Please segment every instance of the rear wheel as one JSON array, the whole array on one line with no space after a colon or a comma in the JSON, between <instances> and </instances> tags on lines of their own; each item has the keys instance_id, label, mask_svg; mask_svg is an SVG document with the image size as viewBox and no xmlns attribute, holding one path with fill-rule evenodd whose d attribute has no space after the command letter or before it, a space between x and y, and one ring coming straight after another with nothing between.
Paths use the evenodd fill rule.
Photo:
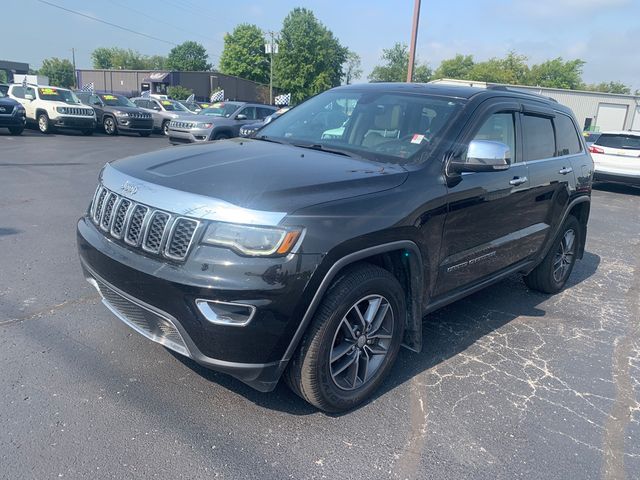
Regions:
<instances>
[{"instance_id":1,"label":"rear wheel","mask_svg":"<svg viewBox=\"0 0 640 480\"><path fill-rule=\"evenodd\" d=\"M24 131L24 127L10 127L9 130L11 135L20 135Z\"/></svg>"},{"instance_id":2,"label":"rear wheel","mask_svg":"<svg viewBox=\"0 0 640 480\"><path fill-rule=\"evenodd\" d=\"M45 113L40 113L37 118L37 120L38 128L41 133L46 134L51 133L51 128L49 118L47 114Z\"/></svg>"},{"instance_id":3,"label":"rear wheel","mask_svg":"<svg viewBox=\"0 0 640 480\"><path fill-rule=\"evenodd\" d=\"M338 412L352 409L367 399L378 387L391 368L397 356L403 335L406 310L403 290L397 279L387 271L377 266L363 264L349 270L332 284L316 313L312 322L286 372L285 379L294 392L318 408L328 412Z\"/></svg>"},{"instance_id":4,"label":"rear wheel","mask_svg":"<svg viewBox=\"0 0 640 480\"><path fill-rule=\"evenodd\" d=\"M117 127L115 120L111 117L104 116L103 123L104 132L108 135L114 135L118 134Z\"/></svg>"},{"instance_id":5,"label":"rear wheel","mask_svg":"<svg viewBox=\"0 0 640 480\"><path fill-rule=\"evenodd\" d=\"M556 293L562 290L566 283L570 275L575 264L578 246L581 239L582 229L578 220L574 216L570 215L563 225L559 235L554 242L551 248L543 260L534 270L524 277L524 281L529 288L546 293Z\"/></svg>"}]
</instances>

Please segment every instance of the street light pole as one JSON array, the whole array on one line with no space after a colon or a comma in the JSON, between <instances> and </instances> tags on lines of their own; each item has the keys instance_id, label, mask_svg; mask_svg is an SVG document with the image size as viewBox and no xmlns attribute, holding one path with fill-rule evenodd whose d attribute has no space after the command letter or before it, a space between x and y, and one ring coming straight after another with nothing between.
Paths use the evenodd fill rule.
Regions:
<instances>
[{"instance_id":1,"label":"street light pole","mask_svg":"<svg viewBox=\"0 0 640 480\"><path fill-rule=\"evenodd\" d=\"M420 6L421 0L415 0L413 18L413 22L412 31L409 54L409 59L407 77L407 82L413 82L413 75L415 59L415 53L419 20Z\"/></svg>"}]
</instances>

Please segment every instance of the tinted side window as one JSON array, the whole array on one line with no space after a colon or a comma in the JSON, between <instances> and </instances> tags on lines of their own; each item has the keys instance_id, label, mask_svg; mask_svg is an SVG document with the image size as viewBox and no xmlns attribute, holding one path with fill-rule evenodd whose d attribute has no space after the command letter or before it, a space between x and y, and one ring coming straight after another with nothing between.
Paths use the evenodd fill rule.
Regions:
<instances>
[{"instance_id":1,"label":"tinted side window","mask_svg":"<svg viewBox=\"0 0 640 480\"><path fill-rule=\"evenodd\" d=\"M36 89L35 89L32 87L27 87L25 91L25 94L29 94L33 96L34 99L39 97L36 94Z\"/></svg>"},{"instance_id":2,"label":"tinted side window","mask_svg":"<svg viewBox=\"0 0 640 480\"><path fill-rule=\"evenodd\" d=\"M555 157L556 149L554 131L551 119L549 118L531 115L522 115L522 121L524 152L524 161L530 161Z\"/></svg>"},{"instance_id":3,"label":"tinted side window","mask_svg":"<svg viewBox=\"0 0 640 480\"><path fill-rule=\"evenodd\" d=\"M256 118L256 107L245 107L236 115L245 115L247 119L251 120L255 120Z\"/></svg>"},{"instance_id":4,"label":"tinted side window","mask_svg":"<svg viewBox=\"0 0 640 480\"><path fill-rule=\"evenodd\" d=\"M474 140L487 140L500 142L509 146L513 162L517 161L516 157L514 117L512 113L506 113L494 113L486 120L474 137Z\"/></svg>"},{"instance_id":5,"label":"tinted side window","mask_svg":"<svg viewBox=\"0 0 640 480\"><path fill-rule=\"evenodd\" d=\"M558 149L557 156L577 154L581 152L581 146L576 129L571 119L565 115L559 114L555 117L554 121L556 133L557 149Z\"/></svg>"},{"instance_id":6,"label":"tinted side window","mask_svg":"<svg viewBox=\"0 0 640 480\"><path fill-rule=\"evenodd\" d=\"M257 108L258 114L258 119L262 120L263 119L275 112L275 110L268 109L266 108L259 107Z\"/></svg>"},{"instance_id":7,"label":"tinted side window","mask_svg":"<svg viewBox=\"0 0 640 480\"><path fill-rule=\"evenodd\" d=\"M24 98L24 87L20 86L15 86L17 87L13 87L11 91L12 95L18 98Z\"/></svg>"}]
</instances>

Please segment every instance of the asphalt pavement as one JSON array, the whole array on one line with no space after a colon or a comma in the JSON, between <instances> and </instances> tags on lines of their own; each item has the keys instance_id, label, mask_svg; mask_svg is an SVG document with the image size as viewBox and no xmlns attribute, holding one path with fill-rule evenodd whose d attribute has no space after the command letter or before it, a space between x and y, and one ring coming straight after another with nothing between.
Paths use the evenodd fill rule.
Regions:
<instances>
[{"instance_id":1,"label":"asphalt pavement","mask_svg":"<svg viewBox=\"0 0 640 480\"><path fill-rule=\"evenodd\" d=\"M260 393L227 376L204 369L133 332L103 307L96 292L83 279L76 253L75 224L89 204L100 168L109 160L169 147L166 137L50 135L29 131L16 138L0 133L0 479L211 479L308 479L635 479L640 478L640 189L603 185L594 190L585 258L577 264L567 289L554 297L528 291L517 275L425 317L423 353L402 352L392 373L373 401L345 415L329 415L316 411L280 384L272 394Z\"/></svg>"}]
</instances>

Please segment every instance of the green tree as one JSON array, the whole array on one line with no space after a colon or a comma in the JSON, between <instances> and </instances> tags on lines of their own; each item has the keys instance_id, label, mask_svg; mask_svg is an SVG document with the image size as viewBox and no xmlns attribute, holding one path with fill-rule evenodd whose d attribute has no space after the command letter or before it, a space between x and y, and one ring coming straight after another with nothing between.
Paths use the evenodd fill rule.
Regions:
<instances>
[{"instance_id":1,"label":"green tree","mask_svg":"<svg viewBox=\"0 0 640 480\"><path fill-rule=\"evenodd\" d=\"M175 100L184 100L188 98L193 92L192 90L182 86L178 85L176 86L169 86L167 89L167 93L169 97Z\"/></svg>"},{"instance_id":2,"label":"green tree","mask_svg":"<svg viewBox=\"0 0 640 480\"><path fill-rule=\"evenodd\" d=\"M625 84L621 82L617 81L612 81L608 82L603 82L596 84L585 84L580 88L591 91L608 93L623 94L631 94L631 88Z\"/></svg>"},{"instance_id":3,"label":"green tree","mask_svg":"<svg viewBox=\"0 0 640 480\"><path fill-rule=\"evenodd\" d=\"M171 49L169 53L166 64L167 69L179 71L206 71L211 70L212 65L207 62L208 55L204 46L197 42L193 41L187 41Z\"/></svg>"},{"instance_id":4,"label":"green tree","mask_svg":"<svg viewBox=\"0 0 640 480\"><path fill-rule=\"evenodd\" d=\"M42 65L38 72L41 75L47 76L51 85L68 88L75 85L75 74L72 63L66 59L61 59L53 57L54 58L48 58L43 60Z\"/></svg>"},{"instance_id":5,"label":"green tree","mask_svg":"<svg viewBox=\"0 0 640 480\"><path fill-rule=\"evenodd\" d=\"M8 81L6 72L4 70L0 70L0 83L7 83Z\"/></svg>"},{"instance_id":6,"label":"green tree","mask_svg":"<svg viewBox=\"0 0 640 480\"><path fill-rule=\"evenodd\" d=\"M470 74L474 65L474 61L471 55L466 55L457 54L454 58L445 60L442 61L440 65L436 70L433 76L439 79L445 78L471 80Z\"/></svg>"},{"instance_id":7,"label":"green tree","mask_svg":"<svg viewBox=\"0 0 640 480\"><path fill-rule=\"evenodd\" d=\"M101 47L95 49L91 54L94 68L99 69L105 69L160 70L165 69L166 57L158 55L150 56L144 55L137 51L130 49L124 49L116 47Z\"/></svg>"},{"instance_id":8,"label":"green tree","mask_svg":"<svg viewBox=\"0 0 640 480\"><path fill-rule=\"evenodd\" d=\"M567 61L563 61L561 57L555 59L546 61L538 65L533 65L530 70L527 84L531 85L554 88L577 89L581 87L583 83L581 78L584 61L579 59Z\"/></svg>"},{"instance_id":9,"label":"green tree","mask_svg":"<svg viewBox=\"0 0 640 480\"><path fill-rule=\"evenodd\" d=\"M274 56L274 69L275 83L282 91L292 93L292 103L297 103L313 95L340 84L343 73L342 66L346 59L348 50L340 44L339 40L322 23L317 20L312 11L304 8L294 8L284 20L279 43L279 53Z\"/></svg>"},{"instance_id":10,"label":"green tree","mask_svg":"<svg viewBox=\"0 0 640 480\"><path fill-rule=\"evenodd\" d=\"M368 78L371 82L405 82L407 78L408 67L409 63L409 53L407 44L397 42L391 49L384 49L381 58L386 64L375 66ZM431 80L432 76L432 70L425 64L420 64L417 60L414 66L413 81L420 82L427 82Z\"/></svg>"},{"instance_id":11,"label":"green tree","mask_svg":"<svg viewBox=\"0 0 640 480\"><path fill-rule=\"evenodd\" d=\"M352 51L348 51L346 58L345 64L343 66L343 82L348 85L352 83L356 79L360 78L362 74L361 63L361 57L356 53Z\"/></svg>"},{"instance_id":12,"label":"green tree","mask_svg":"<svg viewBox=\"0 0 640 480\"><path fill-rule=\"evenodd\" d=\"M240 24L234 29L232 33L227 33L224 38L224 47L220 58L219 69L222 73L241 77L261 83L268 83L270 75L269 59L264 50L264 46L265 40L262 32L256 25L248 24Z\"/></svg>"}]
</instances>

